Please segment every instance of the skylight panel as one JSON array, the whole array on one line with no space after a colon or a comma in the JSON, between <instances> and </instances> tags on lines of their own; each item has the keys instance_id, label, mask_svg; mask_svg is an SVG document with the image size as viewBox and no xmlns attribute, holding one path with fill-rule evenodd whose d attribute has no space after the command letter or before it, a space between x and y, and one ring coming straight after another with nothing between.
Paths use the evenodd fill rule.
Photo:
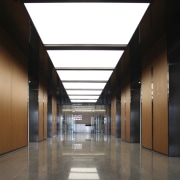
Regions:
<instances>
[{"instance_id":1,"label":"skylight panel","mask_svg":"<svg viewBox=\"0 0 180 180\"><path fill-rule=\"evenodd\" d=\"M100 90L93 91L87 90L67 90L67 94L70 96L71 95L89 95L87 96L94 95L100 95L102 91Z\"/></svg>"},{"instance_id":2,"label":"skylight panel","mask_svg":"<svg viewBox=\"0 0 180 180\"><path fill-rule=\"evenodd\" d=\"M39 34L44 44L128 44L130 39L138 25L147 8L150 3L25 3L25 7L26 7Z\"/></svg>"},{"instance_id":3,"label":"skylight panel","mask_svg":"<svg viewBox=\"0 0 180 180\"><path fill-rule=\"evenodd\" d=\"M50 57L55 68L71 67L75 67L76 68L81 67L102 68L115 68L123 52L124 51L98 51L88 50L90 51L84 50L60 50L48 50L48 53Z\"/></svg>"},{"instance_id":4,"label":"skylight panel","mask_svg":"<svg viewBox=\"0 0 180 180\"><path fill-rule=\"evenodd\" d=\"M69 96L69 97L71 100L76 99L87 99L85 100L89 99L93 99L96 100L100 97L98 96Z\"/></svg>"},{"instance_id":5,"label":"skylight panel","mask_svg":"<svg viewBox=\"0 0 180 180\"><path fill-rule=\"evenodd\" d=\"M96 100L71 100L72 103L96 103L98 101Z\"/></svg>"},{"instance_id":6,"label":"skylight panel","mask_svg":"<svg viewBox=\"0 0 180 180\"><path fill-rule=\"evenodd\" d=\"M70 82L72 83L68 82L63 82L63 85L65 89L104 89L104 88L106 84L107 83L76 83Z\"/></svg>"},{"instance_id":7,"label":"skylight panel","mask_svg":"<svg viewBox=\"0 0 180 180\"><path fill-rule=\"evenodd\" d=\"M89 71L81 70L83 71L71 70L58 70L57 72L59 76L62 81L108 81L108 80L112 73L113 72L108 70L106 71L101 71L93 70Z\"/></svg>"}]
</instances>

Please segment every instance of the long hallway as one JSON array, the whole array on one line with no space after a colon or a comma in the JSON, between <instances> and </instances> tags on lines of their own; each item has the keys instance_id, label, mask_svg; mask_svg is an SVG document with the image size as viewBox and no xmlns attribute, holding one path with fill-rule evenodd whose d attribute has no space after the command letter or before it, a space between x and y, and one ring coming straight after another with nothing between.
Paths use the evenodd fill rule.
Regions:
<instances>
[{"instance_id":1,"label":"long hallway","mask_svg":"<svg viewBox=\"0 0 180 180\"><path fill-rule=\"evenodd\" d=\"M180 179L180 158L171 158L148 150L140 147L139 143L130 144L110 136L99 134L95 135L82 133L80 134L60 135L38 143L30 143L28 147L6 154L0 157L0 179L3 180L71 180L75 179L82 180L90 179L93 180L97 179L106 180L148 180L165 180L169 179L174 180Z\"/></svg>"}]
</instances>

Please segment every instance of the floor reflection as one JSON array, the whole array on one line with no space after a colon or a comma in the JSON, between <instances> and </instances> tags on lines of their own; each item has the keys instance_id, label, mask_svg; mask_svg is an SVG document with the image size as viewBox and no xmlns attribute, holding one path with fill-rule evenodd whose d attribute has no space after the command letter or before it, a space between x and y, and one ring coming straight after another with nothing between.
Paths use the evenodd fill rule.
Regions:
<instances>
[{"instance_id":1,"label":"floor reflection","mask_svg":"<svg viewBox=\"0 0 180 180\"><path fill-rule=\"evenodd\" d=\"M120 140L113 137L102 134L70 134L60 135L38 143L30 143L28 147L19 150L2 156L0 156L0 180L63 180L88 179L95 180L93 179L106 180L117 180L121 179L126 180L157 180L180 179L180 158L171 158L148 150L140 147L140 144L131 144Z\"/></svg>"},{"instance_id":2,"label":"floor reflection","mask_svg":"<svg viewBox=\"0 0 180 180\"><path fill-rule=\"evenodd\" d=\"M81 179L85 180L89 179L87 180L99 180L99 176L96 168L71 168L69 175L69 179L68 177L69 180L74 180L76 179L81 180Z\"/></svg>"}]
</instances>

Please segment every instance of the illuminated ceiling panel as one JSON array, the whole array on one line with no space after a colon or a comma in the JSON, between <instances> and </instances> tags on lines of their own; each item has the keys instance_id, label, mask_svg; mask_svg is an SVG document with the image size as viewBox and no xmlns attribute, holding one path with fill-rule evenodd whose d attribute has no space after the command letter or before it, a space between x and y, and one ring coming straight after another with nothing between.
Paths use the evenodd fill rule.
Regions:
<instances>
[{"instance_id":1,"label":"illuminated ceiling panel","mask_svg":"<svg viewBox=\"0 0 180 180\"><path fill-rule=\"evenodd\" d=\"M71 102L74 103L84 103L82 102L89 103L96 103L97 100L85 100L79 99L81 100L75 100L71 99Z\"/></svg>"},{"instance_id":2,"label":"illuminated ceiling panel","mask_svg":"<svg viewBox=\"0 0 180 180\"><path fill-rule=\"evenodd\" d=\"M78 45L86 47L89 45L94 46L98 45L103 47L103 45L112 46L126 47L130 40L141 19L149 5L149 3L25 3L25 6L39 34L43 43L47 47L58 47L63 46L74 47ZM99 50L73 50L73 48L70 50L48 50L49 56L66 90L68 95L89 95L91 96L96 95L100 95L122 55L123 51L117 50L105 50L107 51ZM73 90L83 89L90 90L83 92L82 90L78 92L72 91ZM82 101L80 98L78 102L84 102L87 100ZM70 97L72 102L71 96Z\"/></svg>"},{"instance_id":3,"label":"illuminated ceiling panel","mask_svg":"<svg viewBox=\"0 0 180 180\"><path fill-rule=\"evenodd\" d=\"M71 95L100 95L102 91L100 90L93 90L95 91L89 90L67 90L67 94L70 96Z\"/></svg>"},{"instance_id":4,"label":"illuminated ceiling panel","mask_svg":"<svg viewBox=\"0 0 180 180\"><path fill-rule=\"evenodd\" d=\"M52 61L55 68L61 68L65 67L78 68L86 67L97 68L112 68L114 69L118 62L123 52L124 51L106 51L88 50L90 51L84 50L63 50L48 50L48 53Z\"/></svg>"},{"instance_id":5,"label":"illuminated ceiling panel","mask_svg":"<svg viewBox=\"0 0 180 180\"><path fill-rule=\"evenodd\" d=\"M67 82L63 82L63 87L64 85L65 89L102 89L103 90L106 84L107 83L72 83L74 82L71 83Z\"/></svg>"},{"instance_id":6,"label":"illuminated ceiling panel","mask_svg":"<svg viewBox=\"0 0 180 180\"><path fill-rule=\"evenodd\" d=\"M88 99L92 99L96 100L100 97L98 96L69 96L69 97L71 100L76 99L76 100L79 99L83 99L87 100Z\"/></svg>"},{"instance_id":7,"label":"illuminated ceiling panel","mask_svg":"<svg viewBox=\"0 0 180 180\"><path fill-rule=\"evenodd\" d=\"M75 70L57 70L57 72L59 76L62 81L106 81L106 83L111 75L112 71L102 71L92 70L88 71L82 70L81 71Z\"/></svg>"},{"instance_id":8,"label":"illuminated ceiling panel","mask_svg":"<svg viewBox=\"0 0 180 180\"><path fill-rule=\"evenodd\" d=\"M130 39L139 23L147 8L149 4L147 3L24 3L27 9L41 38L44 44L128 44Z\"/></svg>"}]
</instances>

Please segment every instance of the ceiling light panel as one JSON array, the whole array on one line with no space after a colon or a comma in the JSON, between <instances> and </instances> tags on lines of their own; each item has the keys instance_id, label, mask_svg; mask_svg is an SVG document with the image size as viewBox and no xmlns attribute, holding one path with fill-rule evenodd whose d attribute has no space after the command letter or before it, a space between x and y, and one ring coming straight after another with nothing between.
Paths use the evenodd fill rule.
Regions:
<instances>
[{"instance_id":1,"label":"ceiling light panel","mask_svg":"<svg viewBox=\"0 0 180 180\"><path fill-rule=\"evenodd\" d=\"M98 101L96 100L71 100L72 103L96 103Z\"/></svg>"},{"instance_id":2,"label":"ceiling light panel","mask_svg":"<svg viewBox=\"0 0 180 180\"><path fill-rule=\"evenodd\" d=\"M76 99L92 99L96 100L100 97L98 96L69 96L69 97L71 100Z\"/></svg>"},{"instance_id":3,"label":"ceiling light panel","mask_svg":"<svg viewBox=\"0 0 180 180\"><path fill-rule=\"evenodd\" d=\"M72 95L100 95L102 91L100 90L93 91L87 90L68 90L66 91L69 96Z\"/></svg>"},{"instance_id":4,"label":"ceiling light panel","mask_svg":"<svg viewBox=\"0 0 180 180\"><path fill-rule=\"evenodd\" d=\"M107 83L77 83L63 82L63 85L65 89L104 89L104 88L106 84Z\"/></svg>"},{"instance_id":5,"label":"ceiling light panel","mask_svg":"<svg viewBox=\"0 0 180 180\"><path fill-rule=\"evenodd\" d=\"M147 8L150 3L24 3L38 32L44 44L128 44L130 39L138 25Z\"/></svg>"},{"instance_id":6,"label":"ceiling light panel","mask_svg":"<svg viewBox=\"0 0 180 180\"><path fill-rule=\"evenodd\" d=\"M108 80L112 73L113 72L109 70L105 71L92 70L88 71L84 70L79 71L77 70L57 70L57 72L59 76L62 81L108 81Z\"/></svg>"},{"instance_id":7,"label":"ceiling light panel","mask_svg":"<svg viewBox=\"0 0 180 180\"><path fill-rule=\"evenodd\" d=\"M48 53L50 57L55 68L71 67L78 68L86 67L97 68L115 68L123 52L124 51L98 51L88 50L90 51L82 50L68 50L64 51L62 50L49 50Z\"/></svg>"}]
</instances>

